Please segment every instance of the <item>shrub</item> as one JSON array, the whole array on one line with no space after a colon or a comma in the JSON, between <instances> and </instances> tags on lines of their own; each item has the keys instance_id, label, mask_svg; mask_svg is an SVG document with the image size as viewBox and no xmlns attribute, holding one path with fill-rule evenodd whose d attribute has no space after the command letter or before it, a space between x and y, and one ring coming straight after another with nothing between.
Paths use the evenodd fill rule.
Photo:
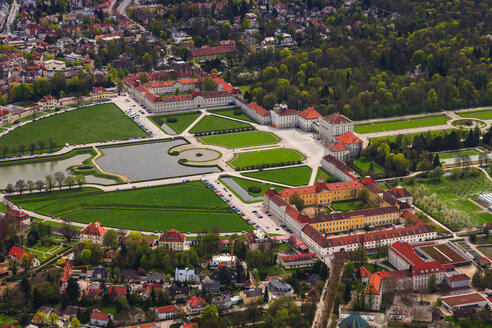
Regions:
<instances>
[{"instance_id":1,"label":"shrub","mask_svg":"<svg viewBox=\"0 0 492 328\"><path fill-rule=\"evenodd\" d=\"M248 192L253 193L259 193L261 192L261 188L257 186L252 186L248 187Z\"/></svg>"},{"instance_id":2,"label":"shrub","mask_svg":"<svg viewBox=\"0 0 492 328\"><path fill-rule=\"evenodd\" d=\"M167 123L175 123L179 120L175 117L169 117L166 119Z\"/></svg>"},{"instance_id":3,"label":"shrub","mask_svg":"<svg viewBox=\"0 0 492 328\"><path fill-rule=\"evenodd\" d=\"M171 151L169 154L169 155L174 156L180 155L179 154L179 152L177 151Z\"/></svg>"},{"instance_id":4,"label":"shrub","mask_svg":"<svg viewBox=\"0 0 492 328\"><path fill-rule=\"evenodd\" d=\"M242 113L243 112L239 109L235 109L237 110L234 110L233 114L237 116L240 116Z\"/></svg>"}]
</instances>

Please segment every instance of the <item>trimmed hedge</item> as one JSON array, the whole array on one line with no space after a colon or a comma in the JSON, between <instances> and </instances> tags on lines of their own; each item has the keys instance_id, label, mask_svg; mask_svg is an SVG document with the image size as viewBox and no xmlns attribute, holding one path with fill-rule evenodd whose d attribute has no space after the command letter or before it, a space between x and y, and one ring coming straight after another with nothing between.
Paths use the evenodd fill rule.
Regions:
<instances>
[{"instance_id":1,"label":"trimmed hedge","mask_svg":"<svg viewBox=\"0 0 492 328\"><path fill-rule=\"evenodd\" d=\"M199 132L194 134L196 137L212 135L223 134L235 133L240 132L257 130L255 128L251 126L252 127L239 128L235 129L231 129L217 130L205 132Z\"/></svg>"},{"instance_id":2,"label":"trimmed hedge","mask_svg":"<svg viewBox=\"0 0 492 328\"><path fill-rule=\"evenodd\" d=\"M255 170L260 170L265 168L269 168L286 166L297 165L303 163L301 162L303 161L300 160L296 161L291 161L275 163L268 164L255 165L240 167L235 167L235 171Z\"/></svg>"}]
</instances>

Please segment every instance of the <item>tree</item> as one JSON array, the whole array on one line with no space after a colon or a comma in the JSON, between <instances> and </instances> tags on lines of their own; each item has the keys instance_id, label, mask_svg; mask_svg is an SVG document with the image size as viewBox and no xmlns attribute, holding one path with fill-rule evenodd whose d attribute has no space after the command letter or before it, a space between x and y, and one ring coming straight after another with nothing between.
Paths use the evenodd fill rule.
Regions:
<instances>
[{"instance_id":1,"label":"tree","mask_svg":"<svg viewBox=\"0 0 492 328\"><path fill-rule=\"evenodd\" d=\"M26 146L24 145L26 144L19 144L18 147L19 152L22 152L20 153L24 154Z\"/></svg>"},{"instance_id":2,"label":"tree","mask_svg":"<svg viewBox=\"0 0 492 328\"><path fill-rule=\"evenodd\" d=\"M22 193L26 188L26 184L24 180L21 179L17 181L15 185L15 188L21 195Z\"/></svg>"},{"instance_id":3,"label":"tree","mask_svg":"<svg viewBox=\"0 0 492 328\"><path fill-rule=\"evenodd\" d=\"M52 175L47 175L45 179L45 183L46 185L49 190L50 191L51 191L55 184L55 180Z\"/></svg>"},{"instance_id":4,"label":"tree","mask_svg":"<svg viewBox=\"0 0 492 328\"><path fill-rule=\"evenodd\" d=\"M264 297L264 301L266 304L267 302L268 304L269 298L268 288L265 288Z\"/></svg>"},{"instance_id":5,"label":"tree","mask_svg":"<svg viewBox=\"0 0 492 328\"><path fill-rule=\"evenodd\" d=\"M217 90L217 84L215 80L209 77L205 77L203 81L203 89L208 92Z\"/></svg>"},{"instance_id":6,"label":"tree","mask_svg":"<svg viewBox=\"0 0 492 328\"><path fill-rule=\"evenodd\" d=\"M103 240L103 246L109 247L115 249L117 248L118 244L118 233L114 230L113 229L109 229L104 235Z\"/></svg>"},{"instance_id":7,"label":"tree","mask_svg":"<svg viewBox=\"0 0 492 328\"><path fill-rule=\"evenodd\" d=\"M86 184L86 177L83 175L82 175L78 174L80 175L76 175L75 179L77 184L79 187L80 188L82 188L83 185Z\"/></svg>"},{"instance_id":8,"label":"tree","mask_svg":"<svg viewBox=\"0 0 492 328\"><path fill-rule=\"evenodd\" d=\"M81 260L85 266L86 265L89 264L91 260L92 254L90 249L85 248L85 249L82 250L81 256Z\"/></svg>"},{"instance_id":9,"label":"tree","mask_svg":"<svg viewBox=\"0 0 492 328\"><path fill-rule=\"evenodd\" d=\"M475 244L477 241L477 235L476 233L472 233L469 235L469 239L471 243Z\"/></svg>"},{"instance_id":10,"label":"tree","mask_svg":"<svg viewBox=\"0 0 492 328\"><path fill-rule=\"evenodd\" d=\"M49 152L51 153L56 146L57 145L55 141L54 141L52 137L50 137L49 140L49 145L50 149Z\"/></svg>"},{"instance_id":11,"label":"tree","mask_svg":"<svg viewBox=\"0 0 492 328\"><path fill-rule=\"evenodd\" d=\"M60 318L59 317L55 312L51 312L49 316L48 320L51 326L53 326L58 322Z\"/></svg>"},{"instance_id":12,"label":"tree","mask_svg":"<svg viewBox=\"0 0 492 328\"><path fill-rule=\"evenodd\" d=\"M61 230L62 235L66 238L67 242L71 242L72 239L78 234L77 230L72 227L69 220L64 220L64 223L62 227L60 228Z\"/></svg>"},{"instance_id":13,"label":"tree","mask_svg":"<svg viewBox=\"0 0 492 328\"><path fill-rule=\"evenodd\" d=\"M437 153L434 157L433 162L433 167L435 168L439 166L439 167L441 166L441 162L438 154Z\"/></svg>"},{"instance_id":14,"label":"tree","mask_svg":"<svg viewBox=\"0 0 492 328\"><path fill-rule=\"evenodd\" d=\"M10 184L7 185L5 189L5 193L10 194L14 192L15 190L15 189L14 185L10 183Z\"/></svg>"},{"instance_id":15,"label":"tree","mask_svg":"<svg viewBox=\"0 0 492 328\"><path fill-rule=\"evenodd\" d=\"M33 154L36 147L36 144L35 143L31 143L29 146L29 151L30 149L31 154Z\"/></svg>"},{"instance_id":16,"label":"tree","mask_svg":"<svg viewBox=\"0 0 492 328\"><path fill-rule=\"evenodd\" d=\"M70 324L71 328L79 328L81 327L81 323L78 318L75 317L71 319Z\"/></svg>"},{"instance_id":17,"label":"tree","mask_svg":"<svg viewBox=\"0 0 492 328\"><path fill-rule=\"evenodd\" d=\"M444 170L439 166L437 166L431 171L430 171L428 175L430 179L435 180L440 180L441 178L444 174Z\"/></svg>"},{"instance_id":18,"label":"tree","mask_svg":"<svg viewBox=\"0 0 492 328\"><path fill-rule=\"evenodd\" d=\"M2 150L3 157L4 159L9 151L9 147L10 149L9 145L4 145L3 144L2 149Z\"/></svg>"},{"instance_id":19,"label":"tree","mask_svg":"<svg viewBox=\"0 0 492 328\"><path fill-rule=\"evenodd\" d=\"M25 270L28 270L30 268L32 260L30 255L27 253L25 253L21 255L21 259L20 259L23 266Z\"/></svg>"},{"instance_id":20,"label":"tree","mask_svg":"<svg viewBox=\"0 0 492 328\"><path fill-rule=\"evenodd\" d=\"M30 193L32 193L33 189L35 188L35 184L32 180L28 180L27 182L27 186Z\"/></svg>"},{"instance_id":21,"label":"tree","mask_svg":"<svg viewBox=\"0 0 492 328\"><path fill-rule=\"evenodd\" d=\"M204 309L202 313L201 321L205 321L204 322L219 318L218 317L218 310L215 304L208 304Z\"/></svg>"},{"instance_id":22,"label":"tree","mask_svg":"<svg viewBox=\"0 0 492 328\"><path fill-rule=\"evenodd\" d=\"M433 293L437 291L437 278L435 274L431 274L429 278L428 284L428 288L431 293Z\"/></svg>"},{"instance_id":23,"label":"tree","mask_svg":"<svg viewBox=\"0 0 492 328\"><path fill-rule=\"evenodd\" d=\"M80 288L78 283L76 279L72 278L69 278L67 283L66 294L71 304L75 304L77 302L80 295Z\"/></svg>"},{"instance_id":24,"label":"tree","mask_svg":"<svg viewBox=\"0 0 492 328\"><path fill-rule=\"evenodd\" d=\"M289 197L289 203L293 205L300 211L301 211L304 209L305 205L305 203L303 199L296 193L293 194L293 195Z\"/></svg>"},{"instance_id":25,"label":"tree","mask_svg":"<svg viewBox=\"0 0 492 328\"><path fill-rule=\"evenodd\" d=\"M39 192L41 192L43 188L45 183L43 183L45 182L41 180L37 180L35 183L36 187L38 188Z\"/></svg>"},{"instance_id":26,"label":"tree","mask_svg":"<svg viewBox=\"0 0 492 328\"><path fill-rule=\"evenodd\" d=\"M43 151L45 146L45 142L43 140L39 140L37 143L41 152Z\"/></svg>"},{"instance_id":27,"label":"tree","mask_svg":"<svg viewBox=\"0 0 492 328\"><path fill-rule=\"evenodd\" d=\"M364 188L364 189L359 190L358 194L357 195L357 200L363 202L363 203L367 203L369 201L370 195L369 190Z\"/></svg>"},{"instance_id":28,"label":"tree","mask_svg":"<svg viewBox=\"0 0 492 328\"><path fill-rule=\"evenodd\" d=\"M68 175L64 180L64 184L68 186L69 188L70 190L75 183L76 183L75 179L72 175Z\"/></svg>"},{"instance_id":29,"label":"tree","mask_svg":"<svg viewBox=\"0 0 492 328\"><path fill-rule=\"evenodd\" d=\"M58 184L60 190L62 189L63 183L65 179L65 175L61 172L59 171L54 174L54 178Z\"/></svg>"}]
</instances>

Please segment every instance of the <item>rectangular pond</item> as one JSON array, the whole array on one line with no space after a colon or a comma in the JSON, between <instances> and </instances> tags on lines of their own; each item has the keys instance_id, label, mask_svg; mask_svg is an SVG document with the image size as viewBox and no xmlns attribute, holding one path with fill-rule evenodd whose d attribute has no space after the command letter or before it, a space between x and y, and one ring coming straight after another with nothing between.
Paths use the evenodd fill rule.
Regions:
<instances>
[{"instance_id":1,"label":"rectangular pond","mask_svg":"<svg viewBox=\"0 0 492 328\"><path fill-rule=\"evenodd\" d=\"M219 168L215 166L207 167L195 167L182 165L178 163L179 156L172 156L167 153L169 149L176 146L186 144L186 141L178 140L125 146L100 149L105 154L101 158L97 159L98 164L107 172L126 175L132 181L141 181L202 174L220 172Z\"/></svg>"}]
</instances>

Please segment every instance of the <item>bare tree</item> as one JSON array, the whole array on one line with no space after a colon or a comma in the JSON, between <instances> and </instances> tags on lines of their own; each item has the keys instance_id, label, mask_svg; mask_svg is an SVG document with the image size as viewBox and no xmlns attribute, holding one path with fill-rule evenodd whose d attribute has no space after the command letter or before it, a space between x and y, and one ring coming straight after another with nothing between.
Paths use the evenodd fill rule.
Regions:
<instances>
[{"instance_id":1,"label":"bare tree","mask_svg":"<svg viewBox=\"0 0 492 328\"><path fill-rule=\"evenodd\" d=\"M15 190L15 189L14 185L10 183L10 184L7 185L5 189L5 192L8 194L10 194L14 192Z\"/></svg>"},{"instance_id":2,"label":"bare tree","mask_svg":"<svg viewBox=\"0 0 492 328\"><path fill-rule=\"evenodd\" d=\"M68 175L64 180L64 184L68 186L69 188L70 190L75 183L76 183L75 179L72 175Z\"/></svg>"},{"instance_id":3,"label":"bare tree","mask_svg":"<svg viewBox=\"0 0 492 328\"><path fill-rule=\"evenodd\" d=\"M26 188L26 184L24 180L21 179L17 181L15 185L15 188L21 195L22 193L25 189Z\"/></svg>"},{"instance_id":4,"label":"bare tree","mask_svg":"<svg viewBox=\"0 0 492 328\"><path fill-rule=\"evenodd\" d=\"M54 174L54 178L58 183L59 189L61 190L63 183L65 179L65 176L62 171L61 173L60 171Z\"/></svg>"},{"instance_id":5,"label":"bare tree","mask_svg":"<svg viewBox=\"0 0 492 328\"><path fill-rule=\"evenodd\" d=\"M41 192L45 184L44 181L41 180L37 180L35 183L37 188L38 188L40 192Z\"/></svg>"},{"instance_id":6,"label":"bare tree","mask_svg":"<svg viewBox=\"0 0 492 328\"><path fill-rule=\"evenodd\" d=\"M18 147L19 152L22 152L20 153L24 154L26 146L24 145L26 144L19 144Z\"/></svg>"},{"instance_id":7,"label":"bare tree","mask_svg":"<svg viewBox=\"0 0 492 328\"><path fill-rule=\"evenodd\" d=\"M28 180L27 182L27 186L29 190L30 193L32 194L33 189L35 188L35 184L32 180Z\"/></svg>"},{"instance_id":8,"label":"bare tree","mask_svg":"<svg viewBox=\"0 0 492 328\"><path fill-rule=\"evenodd\" d=\"M45 146L45 142L43 140L39 140L37 143L39 147L41 152L42 152Z\"/></svg>"},{"instance_id":9,"label":"bare tree","mask_svg":"<svg viewBox=\"0 0 492 328\"><path fill-rule=\"evenodd\" d=\"M47 175L46 178L45 182L47 187L48 187L49 191L51 191L55 184L55 180L52 175Z\"/></svg>"},{"instance_id":10,"label":"bare tree","mask_svg":"<svg viewBox=\"0 0 492 328\"><path fill-rule=\"evenodd\" d=\"M2 148L2 152L4 159L9 151L9 147L10 149L9 145L3 145Z\"/></svg>"},{"instance_id":11,"label":"bare tree","mask_svg":"<svg viewBox=\"0 0 492 328\"><path fill-rule=\"evenodd\" d=\"M30 153L33 154L36 147L36 144L35 143L31 143L29 146Z\"/></svg>"}]
</instances>

